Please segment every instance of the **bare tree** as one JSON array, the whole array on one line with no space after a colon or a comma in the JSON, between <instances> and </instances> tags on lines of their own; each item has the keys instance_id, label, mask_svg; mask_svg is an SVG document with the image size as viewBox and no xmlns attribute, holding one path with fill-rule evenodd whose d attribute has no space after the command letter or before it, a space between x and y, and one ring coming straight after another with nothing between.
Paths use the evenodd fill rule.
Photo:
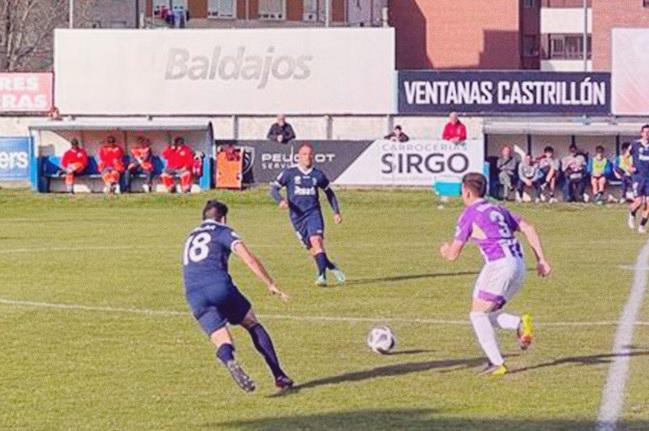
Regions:
<instances>
[{"instance_id":1,"label":"bare tree","mask_svg":"<svg viewBox=\"0 0 649 431\"><path fill-rule=\"evenodd\" d=\"M54 29L58 27L66 27L68 23L68 0L0 0L0 71L26 71L51 70L53 50L53 37ZM92 1L84 0L76 2L79 6L75 6L75 16L80 18L80 26L88 15L88 10L91 6Z\"/></svg>"}]
</instances>

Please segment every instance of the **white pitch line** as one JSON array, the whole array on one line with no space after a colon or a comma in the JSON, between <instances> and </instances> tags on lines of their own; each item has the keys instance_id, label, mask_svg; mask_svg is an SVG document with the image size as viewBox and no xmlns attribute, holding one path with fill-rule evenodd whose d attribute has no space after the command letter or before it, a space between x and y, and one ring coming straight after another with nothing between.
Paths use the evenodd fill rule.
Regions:
<instances>
[{"instance_id":1,"label":"white pitch line","mask_svg":"<svg viewBox=\"0 0 649 431\"><path fill-rule=\"evenodd\" d=\"M259 314L260 318L275 320L324 322L347 322L351 323L358 322L384 322L407 323L459 326L468 326L471 322L464 320L432 319L418 318L384 317L362 317L340 316L307 316L276 314ZM53 303L19 300L0 298L0 304L11 306L33 308L44 308L96 312L150 315L177 316L189 316L191 312L157 309L125 308L106 306L97 306L77 304ZM592 321L588 322L543 322L536 325L542 327L587 327L614 326L619 323L615 321ZM638 326L649 326L649 322L634 322Z\"/></svg>"},{"instance_id":2,"label":"white pitch line","mask_svg":"<svg viewBox=\"0 0 649 431\"><path fill-rule=\"evenodd\" d=\"M631 348L637 316L642 306L649 276L646 268L649 261L649 240L641 250L636 262L631 292L623 311L616 332L612 349L613 359L609 367L609 371L602 395L596 427L596 431L616 431L617 423L624 406L626 383L628 378Z\"/></svg>"}]
</instances>

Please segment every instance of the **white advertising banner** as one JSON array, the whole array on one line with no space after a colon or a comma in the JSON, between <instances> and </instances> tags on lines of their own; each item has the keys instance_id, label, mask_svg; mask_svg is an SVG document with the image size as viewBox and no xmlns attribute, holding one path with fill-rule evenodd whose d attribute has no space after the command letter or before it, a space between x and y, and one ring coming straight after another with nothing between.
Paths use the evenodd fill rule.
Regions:
<instances>
[{"instance_id":1,"label":"white advertising banner","mask_svg":"<svg viewBox=\"0 0 649 431\"><path fill-rule=\"evenodd\" d=\"M391 113L395 111L395 91L394 30L390 28L362 28L318 29L301 29L81 30L56 29L55 34L55 87L56 103L61 113L84 115L139 115L258 114L362 114Z\"/></svg>"},{"instance_id":2,"label":"white advertising banner","mask_svg":"<svg viewBox=\"0 0 649 431\"><path fill-rule=\"evenodd\" d=\"M612 32L612 114L617 115L649 115L649 29L637 29L615 28Z\"/></svg>"},{"instance_id":3,"label":"white advertising banner","mask_svg":"<svg viewBox=\"0 0 649 431\"><path fill-rule=\"evenodd\" d=\"M430 186L436 181L458 182L465 173L472 172L483 172L484 156L484 140L471 140L458 144L442 140L413 140L402 143L385 140L377 140L370 145L334 180L334 184L347 185L370 186Z\"/></svg>"}]
</instances>

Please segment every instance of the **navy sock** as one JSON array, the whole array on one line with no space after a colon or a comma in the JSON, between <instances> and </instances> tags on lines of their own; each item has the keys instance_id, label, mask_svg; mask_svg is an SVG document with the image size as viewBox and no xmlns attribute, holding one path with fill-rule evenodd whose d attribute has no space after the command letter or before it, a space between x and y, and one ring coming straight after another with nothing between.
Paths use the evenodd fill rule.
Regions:
<instances>
[{"instance_id":1,"label":"navy sock","mask_svg":"<svg viewBox=\"0 0 649 431\"><path fill-rule=\"evenodd\" d=\"M271 339L269 334L261 324L258 324L248 329L255 347L264 358L272 373L275 378L286 375L281 368Z\"/></svg>"},{"instance_id":2,"label":"navy sock","mask_svg":"<svg viewBox=\"0 0 649 431\"><path fill-rule=\"evenodd\" d=\"M630 214L634 217L636 216L637 210L638 209L630 211Z\"/></svg>"},{"instance_id":3,"label":"navy sock","mask_svg":"<svg viewBox=\"0 0 649 431\"><path fill-rule=\"evenodd\" d=\"M225 365L228 362L234 360L234 345L227 343L223 344L217 349L216 354L217 358Z\"/></svg>"},{"instance_id":4,"label":"navy sock","mask_svg":"<svg viewBox=\"0 0 649 431\"><path fill-rule=\"evenodd\" d=\"M647 224L648 220L647 218L643 217L641 220L640 224L641 226L645 226Z\"/></svg>"},{"instance_id":5,"label":"navy sock","mask_svg":"<svg viewBox=\"0 0 649 431\"><path fill-rule=\"evenodd\" d=\"M323 252L314 256L318 270L318 275L324 275L325 272L328 266L328 260L325 253Z\"/></svg>"}]
</instances>

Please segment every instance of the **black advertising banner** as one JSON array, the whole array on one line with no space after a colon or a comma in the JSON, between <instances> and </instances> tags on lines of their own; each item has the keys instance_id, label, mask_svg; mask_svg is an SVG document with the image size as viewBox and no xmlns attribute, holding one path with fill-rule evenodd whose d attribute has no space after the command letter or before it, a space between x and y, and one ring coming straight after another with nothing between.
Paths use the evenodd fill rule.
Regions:
<instances>
[{"instance_id":1,"label":"black advertising banner","mask_svg":"<svg viewBox=\"0 0 649 431\"><path fill-rule=\"evenodd\" d=\"M251 140L242 140L238 141L226 140L222 141L216 140L216 146L234 144L238 147L245 149L244 164L244 182L257 184L262 183L270 183L286 168L293 166L297 163L297 150L304 141L293 141L288 144L282 144L266 140L261 141ZM349 166L356 159L371 145L372 141L316 141L308 141L314 148L315 165L320 169L332 180L340 176Z\"/></svg>"},{"instance_id":2,"label":"black advertising banner","mask_svg":"<svg viewBox=\"0 0 649 431\"><path fill-rule=\"evenodd\" d=\"M424 186L429 187L437 180L456 182L467 172L482 172L484 161L484 140L468 140L460 145L442 140L412 140L404 143L381 139L373 141L308 141L314 148L315 165L324 172L334 184L352 186ZM233 144L244 149L244 182L250 184L272 183L281 171L297 164L297 151L302 142L295 141L285 145L269 141L216 141L217 145Z\"/></svg>"},{"instance_id":3,"label":"black advertising banner","mask_svg":"<svg viewBox=\"0 0 649 431\"><path fill-rule=\"evenodd\" d=\"M534 71L426 71L406 70L398 72L398 109L400 114L416 114L447 113L451 111L470 113L504 113L609 114L611 109L611 74L598 72L556 72Z\"/></svg>"}]
</instances>

